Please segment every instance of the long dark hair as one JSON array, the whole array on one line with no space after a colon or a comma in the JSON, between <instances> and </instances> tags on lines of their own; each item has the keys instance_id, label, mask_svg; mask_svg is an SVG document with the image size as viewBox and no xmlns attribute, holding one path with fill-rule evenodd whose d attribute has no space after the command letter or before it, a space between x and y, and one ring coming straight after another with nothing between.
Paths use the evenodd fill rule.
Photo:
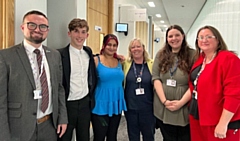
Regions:
<instances>
[{"instance_id":1,"label":"long dark hair","mask_svg":"<svg viewBox=\"0 0 240 141\"><path fill-rule=\"evenodd\" d=\"M173 25L169 27L166 32L166 39L164 47L159 51L159 58L160 62L159 66L160 70L160 73L165 73L173 66L175 59L174 59L176 55L172 52L172 48L169 44L167 38L168 38L168 34L170 30L175 29L179 31L183 36L183 40L181 46L181 48L177 55L178 61L178 67L183 71L186 73L187 73L190 71L190 67L191 61L189 56L190 54L189 52L190 48L187 43L185 35L183 29L178 25Z\"/></svg>"}]
</instances>

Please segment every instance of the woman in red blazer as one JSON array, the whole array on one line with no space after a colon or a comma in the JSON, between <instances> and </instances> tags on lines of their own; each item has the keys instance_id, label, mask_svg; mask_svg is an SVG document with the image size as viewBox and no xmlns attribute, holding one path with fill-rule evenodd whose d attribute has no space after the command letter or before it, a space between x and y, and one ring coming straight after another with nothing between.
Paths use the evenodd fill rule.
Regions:
<instances>
[{"instance_id":1,"label":"woman in red blazer","mask_svg":"<svg viewBox=\"0 0 240 141\"><path fill-rule=\"evenodd\" d=\"M190 121L191 141L240 141L240 72L240 61L236 54L232 52L228 51L227 47L225 43L218 30L211 26L205 26L200 28L197 34L197 38L195 43L197 52L196 59L197 59L191 70L190 75L189 83L192 94L192 98L190 104Z\"/></svg>"}]
</instances>

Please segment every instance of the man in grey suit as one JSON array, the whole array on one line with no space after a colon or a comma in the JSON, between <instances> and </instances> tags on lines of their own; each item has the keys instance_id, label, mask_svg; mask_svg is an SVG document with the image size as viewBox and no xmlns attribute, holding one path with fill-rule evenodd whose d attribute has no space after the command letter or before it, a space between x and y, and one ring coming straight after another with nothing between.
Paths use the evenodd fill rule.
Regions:
<instances>
[{"instance_id":1,"label":"man in grey suit","mask_svg":"<svg viewBox=\"0 0 240 141\"><path fill-rule=\"evenodd\" d=\"M41 12L33 10L25 14L23 18L23 22L21 26L21 29L24 35L24 41L20 44L0 51L0 141L57 141L57 136L61 137L65 133L67 125L67 113L65 105L65 98L64 89L62 85L62 67L61 58L59 52L42 45L42 43L46 38L49 30L47 17Z\"/></svg>"}]
</instances>

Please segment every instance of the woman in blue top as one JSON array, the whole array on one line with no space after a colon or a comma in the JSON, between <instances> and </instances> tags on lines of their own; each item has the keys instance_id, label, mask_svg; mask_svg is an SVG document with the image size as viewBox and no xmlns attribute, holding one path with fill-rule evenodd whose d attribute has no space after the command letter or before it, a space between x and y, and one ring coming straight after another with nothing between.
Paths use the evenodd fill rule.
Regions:
<instances>
[{"instance_id":1,"label":"woman in blue top","mask_svg":"<svg viewBox=\"0 0 240 141\"><path fill-rule=\"evenodd\" d=\"M104 141L106 137L108 141L117 141L117 131L119 126L122 110L126 111L126 104L124 98L124 93L122 83L124 79L124 75L121 64L117 57L116 53L118 45L118 40L116 36L112 34L109 34L104 37L102 49L99 56L94 57L97 71L98 81L97 86L95 92L95 97L96 103L94 108L92 112L92 123L94 135L94 141Z\"/></svg>"}]
</instances>

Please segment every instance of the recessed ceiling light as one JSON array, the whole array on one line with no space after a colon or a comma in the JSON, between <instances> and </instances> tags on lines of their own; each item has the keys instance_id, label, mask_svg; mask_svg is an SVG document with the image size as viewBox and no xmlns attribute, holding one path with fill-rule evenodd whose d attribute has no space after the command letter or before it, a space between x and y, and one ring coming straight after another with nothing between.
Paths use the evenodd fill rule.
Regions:
<instances>
[{"instance_id":1,"label":"recessed ceiling light","mask_svg":"<svg viewBox=\"0 0 240 141\"><path fill-rule=\"evenodd\" d=\"M160 18L162 16L159 14L155 14L157 15L155 16Z\"/></svg>"},{"instance_id":2,"label":"recessed ceiling light","mask_svg":"<svg viewBox=\"0 0 240 141\"><path fill-rule=\"evenodd\" d=\"M148 5L151 7L155 7L155 6L154 2L148 2Z\"/></svg>"},{"instance_id":3,"label":"recessed ceiling light","mask_svg":"<svg viewBox=\"0 0 240 141\"><path fill-rule=\"evenodd\" d=\"M162 25L165 27L167 27L167 25Z\"/></svg>"},{"instance_id":4,"label":"recessed ceiling light","mask_svg":"<svg viewBox=\"0 0 240 141\"><path fill-rule=\"evenodd\" d=\"M159 22L164 23L164 21L162 20Z\"/></svg>"}]
</instances>

